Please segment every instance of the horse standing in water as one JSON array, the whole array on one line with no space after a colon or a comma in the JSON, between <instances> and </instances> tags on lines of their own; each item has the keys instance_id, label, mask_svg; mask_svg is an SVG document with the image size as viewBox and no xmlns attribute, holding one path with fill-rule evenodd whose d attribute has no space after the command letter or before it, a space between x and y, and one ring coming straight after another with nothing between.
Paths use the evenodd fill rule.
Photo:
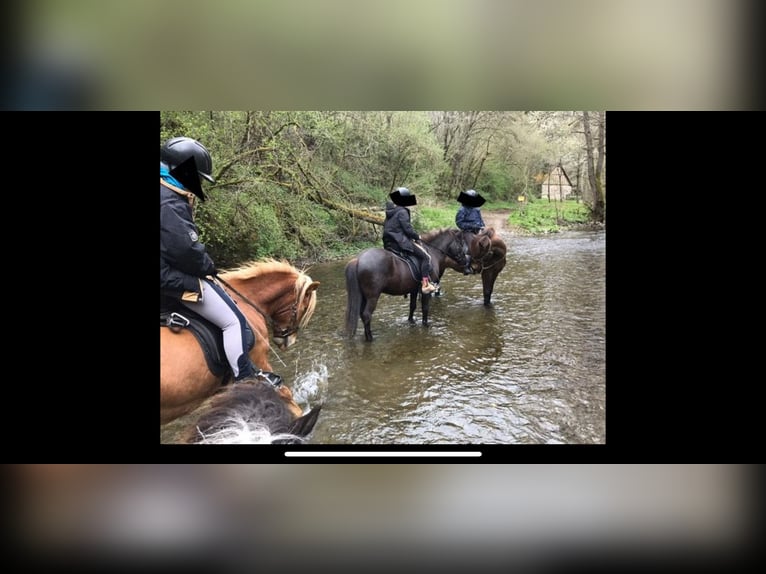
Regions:
<instances>
[{"instance_id":1,"label":"horse standing in water","mask_svg":"<svg viewBox=\"0 0 766 574\"><path fill-rule=\"evenodd\" d=\"M491 306L491 297L496 279L506 264L507 260L506 256L507 248L504 242L497 234L494 228L489 228L474 235L468 246L472 259L471 266L475 273L481 273L483 289L484 305ZM453 258L447 258L439 276L440 280L444 270L448 267L463 274L464 264Z\"/></svg>"},{"instance_id":2,"label":"horse standing in water","mask_svg":"<svg viewBox=\"0 0 766 574\"><path fill-rule=\"evenodd\" d=\"M298 444L303 442L313 429L321 409L321 405L316 406L305 415L294 400L291 390L282 384L274 388L269 382L248 380L224 387L199 409L200 415L196 423L181 434L181 442L201 444Z\"/></svg>"},{"instance_id":3,"label":"horse standing in water","mask_svg":"<svg viewBox=\"0 0 766 574\"><path fill-rule=\"evenodd\" d=\"M255 365L266 371L273 370L267 356L270 348L268 340L270 325L272 333L272 339L278 349L286 349L295 343L299 329L306 326L315 311L317 282L288 263L269 259L248 264L238 269L220 274L221 278L238 292L230 294L247 320L256 338L255 343L249 354ZM176 332L161 325L160 338L160 391L161 425L189 413L219 389L230 373L218 376L211 372L199 343L189 329L182 329Z\"/></svg>"},{"instance_id":4,"label":"horse standing in water","mask_svg":"<svg viewBox=\"0 0 766 574\"><path fill-rule=\"evenodd\" d=\"M366 342L373 340L370 324L372 316L381 293L392 295L410 295L409 322L414 323L414 313L421 288L421 277L415 276L406 262L391 252L381 248L369 248L348 262L345 268L347 299L346 320L346 334L351 337L355 336L359 317L364 325ZM456 229L440 229L421 235L421 243L431 257L432 275L438 277L443 273L445 261L450 258L456 261L465 261L463 257L463 232ZM427 326L431 294L421 294L422 324Z\"/></svg>"}]
</instances>

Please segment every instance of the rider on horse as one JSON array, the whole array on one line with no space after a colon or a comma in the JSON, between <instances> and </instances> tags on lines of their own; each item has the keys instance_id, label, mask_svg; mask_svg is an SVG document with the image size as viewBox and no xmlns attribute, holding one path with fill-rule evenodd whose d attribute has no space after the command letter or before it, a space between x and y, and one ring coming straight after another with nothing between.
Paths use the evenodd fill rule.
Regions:
<instances>
[{"instance_id":1,"label":"rider on horse","mask_svg":"<svg viewBox=\"0 0 766 574\"><path fill-rule=\"evenodd\" d=\"M254 377L264 373L251 362L248 352L255 340L253 332L236 304L218 284L209 278L217 273L215 266L204 245L199 240L199 231L194 223L192 210L195 196L204 201L200 177L213 183L211 157L207 149L196 140L186 137L176 137L167 141L161 148L160 174L161 216L160 222L161 254L161 306L167 303L179 302L222 329L224 350L236 381Z\"/></svg>"},{"instance_id":2,"label":"rider on horse","mask_svg":"<svg viewBox=\"0 0 766 574\"><path fill-rule=\"evenodd\" d=\"M420 235L416 232L411 224L411 214L407 206L416 205L416 197L406 187L400 187L389 194L390 200L386 204L386 217L383 229L383 243L385 249L394 252L402 252L416 257L420 263L422 282L421 292L426 295L437 291L438 287L430 283L431 264L429 255L423 247L412 240L420 240Z\"/></svg>"},{"instance_id":3,"label":"rider on horse","mask_svg":"<svg viewBox=\"0 0 766 574\"><path fill-rule=\"evenodd\" d=\"M465 253L465 265L464 274L466 275L474 273L471 267L471 256L468 248L474 235L486 227L481 215L479 207L484 204L486 200L472 188L468 190L460 193L457 199L461 206L456 215L456 226L464 232L469 234L465 241L466 250Z\"/></svg>"}]
</instances>

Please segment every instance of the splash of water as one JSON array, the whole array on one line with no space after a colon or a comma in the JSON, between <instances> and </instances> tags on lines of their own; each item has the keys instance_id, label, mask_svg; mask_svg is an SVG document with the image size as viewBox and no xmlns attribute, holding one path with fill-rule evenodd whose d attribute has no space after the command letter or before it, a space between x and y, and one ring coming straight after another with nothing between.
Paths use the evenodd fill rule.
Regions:
<instances>
[{"instance_id":1,"label":"splash of water","mask_svg":"<svg viewBox=\"0 0 766 574\"><path fill-rule=\"evenodd\" d=\"M311 370L307 372L296 375L292 390L294 399L300 406L304 408L304 412L308 411L311 405L315 404L321 400L321 397L325 395L328 387L329 371L323 359L321 362L313 361Z\"/></svg>"}]
</instances>

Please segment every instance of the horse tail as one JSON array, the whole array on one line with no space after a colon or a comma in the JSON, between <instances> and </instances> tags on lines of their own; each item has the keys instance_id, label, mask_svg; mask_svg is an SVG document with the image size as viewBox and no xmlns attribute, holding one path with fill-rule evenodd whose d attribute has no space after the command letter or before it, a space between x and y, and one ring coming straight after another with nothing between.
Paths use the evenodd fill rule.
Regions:
<instances>
[{"instance_id":1,"label":"horse tail","mask_svg":"<svg viewBox=\"0 0 766 574\"><path fill-rule=\"evenodd\" d=\"M345 267L347 303L345 329L347 336L352 337L356 334L357 325L360 315L362 303L362 295L358 280L358 259L353 259Z\"/></svg>"}]
</instances>

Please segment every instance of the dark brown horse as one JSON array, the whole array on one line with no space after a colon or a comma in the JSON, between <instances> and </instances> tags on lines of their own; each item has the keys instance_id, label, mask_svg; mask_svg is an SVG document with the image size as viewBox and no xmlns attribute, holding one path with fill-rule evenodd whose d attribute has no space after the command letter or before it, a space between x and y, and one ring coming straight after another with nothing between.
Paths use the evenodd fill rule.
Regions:
<instances>
[{"instance_id":1,"label":"dark brown horse","mask_svg":"<svg viewBox=\"0 0 766 574\"><path fill-rule=\"evenodd\" d=\"M414 314L421 287L421 278L413 276L408 264L392 253L382 248L369 248L347 263L345 269L347 298L346 321L346 334L351 337L355 335L359 317L364 324L365 338L368 342L373 340L370 324L371 318L381 294L398 295L410 294L409 322L414 322ZM431 256L432 277L441 277L445 262L449 257L455 261L463 261L463 232L456 229L440 229L421 235L421 243ZM421 295L422 324L427 326L431 295Z\"/></svg>"},{"instance_id":2,"label":"dark brown horse","mask_svg":"<svg viewBox=\"0 0 766 574\"><path fill-rule=\"evenodd\" d=\"M484 306L490 306L494 285L498 275L506 265L506 245L493 228L488 228L477 234L465 234L472 260L471 266L476 274L481 274L483 287ZM462 274L464 267L463 262L448 257L441 271L440 278L447 266Z\"/></svg>"},{"instance_id":3,"label":"dark brown horse","mask_svg":"<svg viewBox=\"0 0 766 574\"><path fill-rule=\"evenodd\" d=\"M236 302L256 335L256 342L250 353L251 360L262 370L272 371L268 358L271 348L269 341L269 327L271 327L273 341L278 348L286 349L296 342L299 329L305 327L314 313L316 302L316 290L319 284L306 274L284 261L277 261L269 259L248 264L239 269L220 274L221 278L239 293L229 293ZM160 389L161 425L189 413L219 389L223 382L223 377L214 375L209 369L201 348L193 334L186 329L176 332L161 326L160 345ZM239 294L256 306L249 305Z\"/></svg>"},{"instance_id":4,"label":"dark brown horse","mask_svg":"<svg viewBox=\"0 0 766 574\"><path fill-rule=\"evenodd\" d=\"M181 442L203 444L288 444L301 443L313 429L321 409L320 404L304 415L294 400L291 390L282 384L275 388L269 382L249 380L224 387L199 409L200 415L196 423L186 430L181 436Z\"/></svg>"}]
</instances>

